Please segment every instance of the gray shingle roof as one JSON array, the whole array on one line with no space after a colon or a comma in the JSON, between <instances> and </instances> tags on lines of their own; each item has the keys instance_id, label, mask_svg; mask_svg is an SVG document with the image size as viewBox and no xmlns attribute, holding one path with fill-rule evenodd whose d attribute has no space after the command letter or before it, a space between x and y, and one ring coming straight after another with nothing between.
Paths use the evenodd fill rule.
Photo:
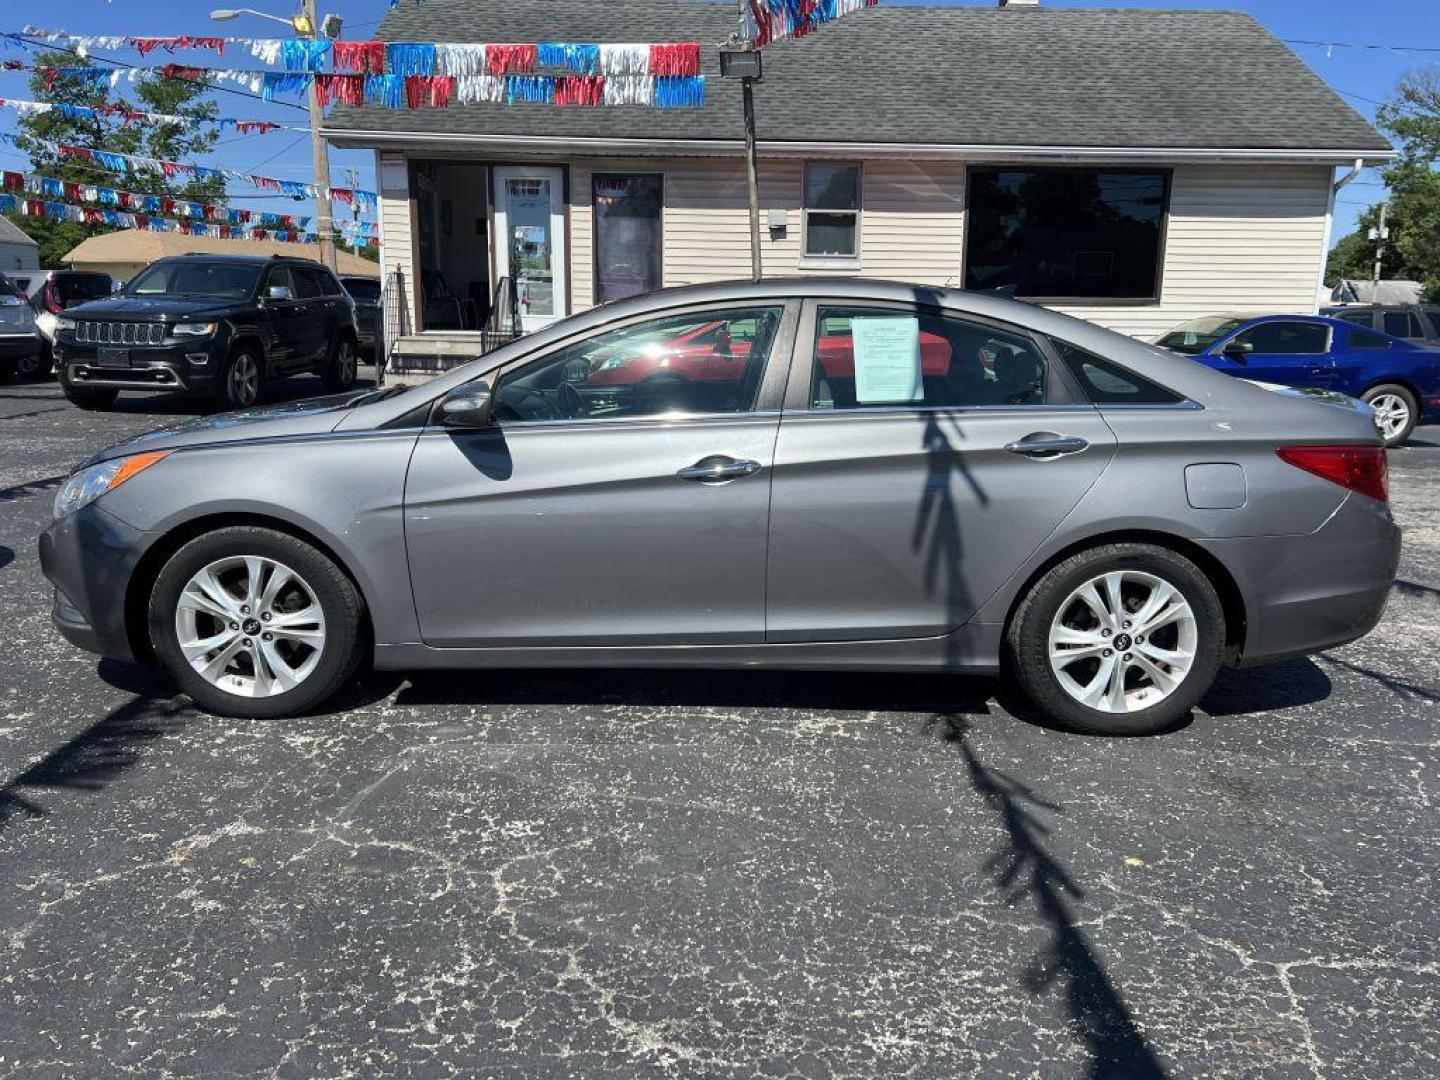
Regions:
<instances>
[{"instance_id":1,"label":"gray shingle roof","mask_svg":"<svg viewBox=\"0 0 1440 1080\"><path fill-rule=\"evenodd\" d=\"M764 80L755 88L759 140L1034 146L1385 150L1389 144L1292 52L1245 13L1225 11L1008 9L968 7L880 7L855 13L806 38L766 46ZM718 78L717 44L735 27L733 5L689 0L427 0L418 5L403 1L386 16L377 36L388 41L704 41L708 99L704 109L668 110L633 107L588 109L533 105L471 105L409 112L368 107L336 109L330 129L538 136L739 140L742 135L738 84Z\"/></svg>"},{"instance_id":2,"label":"gray shingle roof","mask_svg":"<svg viewBox=\"0 0 1440 1080\"><path fill-rule=\"evenodd\" d=\"M0 242L25 244L31 246L38 246L37 242L12 222L4 217L0 217Z\"/></svg>"}]
</instances>

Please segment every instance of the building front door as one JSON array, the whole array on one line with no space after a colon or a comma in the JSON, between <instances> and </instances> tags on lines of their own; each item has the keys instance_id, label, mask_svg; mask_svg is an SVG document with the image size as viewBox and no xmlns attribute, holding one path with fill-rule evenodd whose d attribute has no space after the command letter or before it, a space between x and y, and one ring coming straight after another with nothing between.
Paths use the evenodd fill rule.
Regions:
<instances>
[{"instance_id":1,"label":"building front door","mask_svg":"<svg viewBox=\"0 0 1440 1080\"><path fill-rule=\"evenodd\" d=\"M557 167L497 166L494 171L496 260L500 274L509 278L516 292L521 329L529 333L569 315L563 194L563 170Z\"/></svg>"}]
</instances>

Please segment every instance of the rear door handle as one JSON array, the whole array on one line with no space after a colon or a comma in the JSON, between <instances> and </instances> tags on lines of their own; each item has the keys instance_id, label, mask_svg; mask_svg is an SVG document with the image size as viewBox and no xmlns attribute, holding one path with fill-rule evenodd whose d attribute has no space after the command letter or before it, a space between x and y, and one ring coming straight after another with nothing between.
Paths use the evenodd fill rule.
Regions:
<instances>
[{"instance_id":1,"label":"rear door handle","mask_svg":"<svg viewBox=\"0 0 1440 1080\"><path fill-rule=\"evenodd\" d=\"M1010 452L1033 458L1050 458L1082 452L1089 446L1088 441L1078 436L1061 435L1051 432L1034 432L1018 440L1005 444L1005 449Z\"/></svg>"},{"instance_id":2,"label":"rear door handle","mask_svg":"<svg viewBox=\"0 0 1440 1080\"><path fill-rule=\"evenodd\" d=\"M763 469L759 462L748 459L735 459L725 455L711 455L691 465L678 470L676 476L681 479L710 484L718 484L753 475Z\"/></svg>"}]
</instances>

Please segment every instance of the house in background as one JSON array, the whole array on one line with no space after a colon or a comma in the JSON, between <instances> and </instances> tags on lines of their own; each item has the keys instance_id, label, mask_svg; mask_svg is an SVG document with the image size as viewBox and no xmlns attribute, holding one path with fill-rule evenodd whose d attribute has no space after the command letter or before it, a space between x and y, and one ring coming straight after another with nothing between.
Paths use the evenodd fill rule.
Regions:
<instances>
[{"instance_id":1,"label":"house in background","mask_svg":"<svg viewBox=\"0 0 1440 1080\"><path fill-rule=\"evenodd\" d=\"M1383 162L1394 156L1386 141L1289 50L1245 13L1211 11L1057 10L1009 7L876 7L849 16L806 38L768 45L756 93L764 273L886 277L930 285L1002 290L1146 339L1195 316L1226 310L1314 312L1329 242L1336 167ZM404 324L391 367L432 369L473 356L498 281L516 283L526 330L644 289L749 276L750 255L740 86L719 77L716 47L734 28L734 6L674 0L598 4L579 0L431 0L392 8L377 34L384 41L701 41L708 100L697 109L474 104L408 111L368 106L337 108L325 130L332 144L377 152L383 272Z\"/></svg>"},{"instance_id":2,"label":"house in background","mask_svg":"<svg viewBox=\"0 0 1440 1080\"><path fill-rule=\"evenodd\" d=\"M152 262L164 256L189 254L274 255L318 259L318 246L267 240L221 239L178 233L131 230L121 230L87 238L70 251L63 260L69 269L106 273L118 282L127 282ZM379 271L377 264L350 253L337 251L338 272L343 275L375 277Z\"/></svg>"},{"instance_id":3,"label":"house in background","mask_svg":"<svg viewBox=\"0 0 1440 1080\"><path fill-rule=\"evenodd\" d=\"M9 219L0 216L0 273L12 273L40 270L40 265L37 242L30 237Z\"/></svg>"}]
</instances>

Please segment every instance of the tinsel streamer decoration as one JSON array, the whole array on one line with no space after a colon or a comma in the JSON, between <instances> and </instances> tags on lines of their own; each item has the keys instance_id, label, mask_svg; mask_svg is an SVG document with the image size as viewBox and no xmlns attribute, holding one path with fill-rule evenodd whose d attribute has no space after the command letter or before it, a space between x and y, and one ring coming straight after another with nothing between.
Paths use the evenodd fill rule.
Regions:
<instances>
[{"instance_id":1,"label":"tinsel streamer decoration","mask_svg":"<svg viewBox=\"0 0 1440 1080\"><path fill-rule=\"evenodd\" d=\"M548 103L553 100L555 89L555 77L539 75L515 75L507 78L507 102L511 104L519 102L531 102Z\"/></svg>"},{"instance_id":2,"label":"tinsel streamer decoration","mask_svg":"<svg viewBox=\"0 0 1440 1080\"><path fill-rule=\"evenodd\" d=\"M400 43L386 44L386 66L389 74L403 76L430 76L435 73L436 53L436 46L432 44Z\"/></svg>"},{"instance_id":3,"label":"tinsel streamer decoration","mask_svg":"<svg viewBox=\"0 0 1440 1080\"><path fill-rule=\"evenodd\" d=\"M365 77L363 96L366 103L376 104L393 109L400 109L406 106L404 79L394 75L371 75Z\"/></svg>"},{"instance_id":4,"label":"tinsel streamer decoration","mask_svg":"<svg viewBox=\"0 0 1440 1080\"><path fill-rule=\"evenodd\" d=\"M704 105L705 97L705 83L703 77L695 76L657 76L655 79L654 106L663 108L700 107Z\"/></svg>"},{"instance_id":5,"label":"tinsel streamer decoration","mask_svg":"<svg viewBox=\"0 0 1440 1080\"><path fill-rule=\"evenodd\" d=\"M281 42L280 57L281 65L288 71L319 72L330 68L332 41L326 40L287 39Z\"/></svg>"},{"instance_id":6,"label":"tinsel streamer decoration","mask_svg":"<svg viewBox=\"0 0 1440 1080\"><path fill-rule=\"evenodd\" d=\"M487 70L490 75L512 75L529 73L534 71L538 49L535 44L485 44L485 51Z\"/></svg>"},{"instance_id":7,"label":"tinsel streamer decoration","mask_svg":"<svg viewBox=\"0 0 1440 1080\"><path fill-rule=\"evenodd\" d=\"M577 106L593 107L603 105L605 78L600 76L575 75L557 77L555 81L554 102L557 106Z\"/></svg>"},{"instance_id":8,"label":"tinsel streamer decoration","mask_svg":"<svg viewBox=\"0 0 1440 1080\"><path fill-rule=\"evenodd\" d=\"M436 73L458 77L483 74L487 72L485 46L481 44L436 44Z\"/></svg>"},{"instance_id":9,"label":"tinsel streamer decoration","mask_svg":"<svg viewBox=\"0 0 1440 1080\"><path fill-rule=\"evenodd\" d=\"M700 68L700 47L698 43L676 43L674 44L654 44L650 46L648 59L649 73L659 76L685 76L698 75Z\"/></svg>"},{"instance_id":10,"label":"tinsel streamer decoration","mask_svg":"<svg viewBox=\"0 0 1440 1080\"><path fill-rule=\"evenodd\" d=\"M598 45L555 42L538 44L536 62L538 67L565 68L583 75L593 75L598 69L600 48Z\"/></svg>"},{"instance_id":11,"label":"tinsel streamer decoration","mask_svg":"<svg viewBox=\"0 0 1440 1080\"><path fill-rule=\"evenodd\" d=\"M332 46L332 64L336 71L364 74L379 74L384 72L386 56L385 44L378 42L359 42L333 41Z\"/></svg>"}]
</instances>

